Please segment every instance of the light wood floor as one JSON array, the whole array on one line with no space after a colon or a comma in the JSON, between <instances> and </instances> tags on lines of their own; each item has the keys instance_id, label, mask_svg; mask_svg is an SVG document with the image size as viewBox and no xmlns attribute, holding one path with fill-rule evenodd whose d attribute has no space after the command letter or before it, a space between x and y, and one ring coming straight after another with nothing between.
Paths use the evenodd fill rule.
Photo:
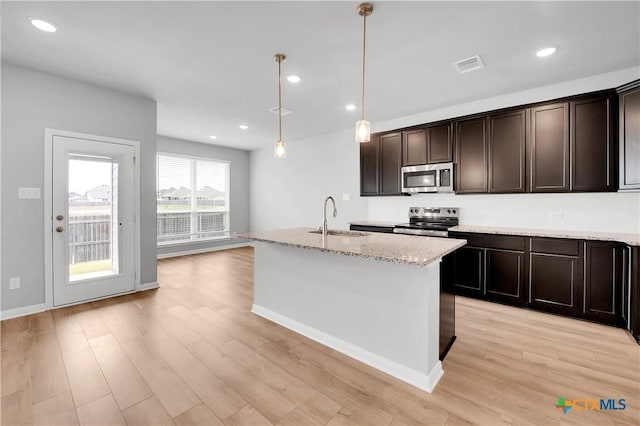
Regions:
<instances>
[{"instance_id":1,"label":"light wood floor","mask_svg":"<svg viewBox=\"0 0 640 426\"><path fill-rule=\"evenodd\" d=\"M376 425L431 424L435 425L472 424L576 424L638 424L640 349L623 330L459 297L457 305L457 340L444 363L445 374L433 394L427 394L250 313L252 298L253 249L245 248L159 261L159 289L2 322L2 424L186 425L329 424ZM626 411L580 412L572 410L566 415L553 407L560 395L569 400L580 398L625 398Z\"/></svg>"}]
</instances>

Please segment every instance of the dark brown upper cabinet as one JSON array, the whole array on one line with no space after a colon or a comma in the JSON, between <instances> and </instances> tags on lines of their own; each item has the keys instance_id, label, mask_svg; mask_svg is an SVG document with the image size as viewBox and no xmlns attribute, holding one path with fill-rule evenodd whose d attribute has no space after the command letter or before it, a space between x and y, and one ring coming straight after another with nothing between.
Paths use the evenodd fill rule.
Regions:
<instances>
[{"instance_id":1,"label":"dark brown upper cabinet","mask_svg":"<svg viewBox=\"0 0 640 426\"><path fill-rule=\"evenodd\" d=\"M640 79L619 88L619 189L640 189Z\"/></svg>"},{"instance_id":2,"label":"dark brown upper cabinet","mask_svg":"<svg viewBox=\"0 0 640 426\"><path fill-rule=\"evenodd\" d=\"M531 109L531 130L529 172L531 192L565 192L570 190L569 125L569 103L565 102L535 107Z\"/></svg>"},{"instance_id":3,"label":"dark brown upper cabinet","mask_svg":"<svg viewBox=\"0 0 640 426\"><path fill-rule=\"evenodd\" d=\"M525 160L526 142L526 121L527 109L511 111L497 115L490 115L489 120L489 193L517 193L526 191L526 164Z\"/></svg>"},{"instance_id":4,"label":"dark brown upper cabinet","mask_svg":"<svg viewBox=\"0 0 640 426\"><path fill-rule=\"evenodd\" d=\"M571 101L570 106L570 127L571 177L571 191L612 191L617 189L616 164L616 144L612 114L613 96L601 96L593 98Z\"/></svg>"},{"instance_id":5,"label":"dark brown upper cabinet","mask_svg":"<svg viewBox=\"0 0 640 426\"><path fill-rule=\"evenodd\" d=\"M427 156L427 131L424 129L417 129L403 132L403 155L402 166L410 166L427 164L428 161Z\"/></svg>"},{"instance_id":6,"label":"dark brown upper cabinet","mask_svg":"<svg viewBox=\"0 0 640 426\"><path fill-rule=\"evenodd\" d=\"M402 133L395 132L393 133L372 135L370 142L360 144L360 187L362 196L391 195L401 195L401 189L402 137Z\"/></svg>"},{"instance_id":7,"label":"dark brown upper cabinet","mask_svg":"<svg viewBox=\"0 0 640 426\"><path fill-rule=\"evenodd\" d=\"M411 130L403 132L403 166L408 166L449 162L453 161L453 152L452 123L447 123L422 129Z\"/></svg>"},{"instance_id":8,"label":"dark brown upper cabinet","mask_svg":"<svg viewBox=\"0 0 640 426\"><path fill-rule=\"evenodd\" d=\"M452 162L453 160L453 127L452 123L445 124L429 127L426 129L427 137L427 162L430 164Z\"/></svg>"},{"instance_id":9,"label":"dark brown upper cabinet","mask_svg":"<svg viewBox=\"0 0 640 426\"><path fill-rule=\"evenodd\" d=\"M379 195L379 136L372 134L370 143L360 143L360 191L362 196Z\"/></svg>"},{"instance_id":10,"label":"dark brown upper cabinet","mask_svg":"<svg viewBox=\"0 0 640 426\"><path fill-rule=\"evenodd\" d=\"M487 185L487 153L488 149L487 136L487 125L488 119L484 117L458 121L455 124L455 142L456 152L455 159L456 163L455 174L455 187L456 193L486 193L488 188Z\"/></svg>"},{"instance_id":11,"label":"dark brown upper cabinet","mask_svg":"<svg viewBox=\"0 0 640 426\"><path fill-rule=\"evenodd\" d=\"M380 135L380 195L397 195L401 194L401 178L402 156L402 133L392 133Z\"/></svg>"}]
</instances>

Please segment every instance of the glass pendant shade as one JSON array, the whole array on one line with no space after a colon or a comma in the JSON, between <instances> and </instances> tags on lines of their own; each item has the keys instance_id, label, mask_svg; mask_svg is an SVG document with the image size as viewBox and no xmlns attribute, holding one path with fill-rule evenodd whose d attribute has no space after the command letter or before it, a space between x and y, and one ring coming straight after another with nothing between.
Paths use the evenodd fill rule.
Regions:
<instances>
[{"instance_id":1,"label":"glass pendant shade","mask_svg":"<svg viewBox=\"0 0 640 426\"><path fill-rule=\"evenodd\" d=\"M274 157L283 159L286 158L286 148L284 142L280 140L274 144Z\"/></svg>"},{"instance_id":2,"label":"glass pendant shade","mask_svg":"<svg viewBox=\"0 0 640 426\"><path fill-rule=\"evenodd\" d=\"M370 124L367 120L361 119L356 124L356 142L363 143L370 141Z\"/></svg>"}]
</instances>

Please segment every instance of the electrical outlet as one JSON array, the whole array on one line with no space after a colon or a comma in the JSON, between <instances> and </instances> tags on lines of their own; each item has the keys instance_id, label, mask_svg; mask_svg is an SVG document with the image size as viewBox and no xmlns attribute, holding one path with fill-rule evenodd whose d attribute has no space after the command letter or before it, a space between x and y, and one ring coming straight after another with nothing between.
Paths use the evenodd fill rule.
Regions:
<instances>
[{"instance_id":1,"label":"electrical outlet","mask_svg":"<svg viewBox=\"0 0 640 426\"><path fill-rule=\"evenodd\" d=\"M20 278L18 277L13 277L15 278L10 278L9 283L9 288L12 290L19 289L21 285L20 282Z\"/></svg>"}]
</instances>

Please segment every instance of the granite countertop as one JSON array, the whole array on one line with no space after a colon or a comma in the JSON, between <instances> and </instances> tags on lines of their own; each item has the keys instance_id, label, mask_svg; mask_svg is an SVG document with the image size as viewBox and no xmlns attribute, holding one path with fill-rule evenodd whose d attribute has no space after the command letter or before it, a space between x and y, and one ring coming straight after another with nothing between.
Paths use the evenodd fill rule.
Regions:
<instances>
[{"instance_id":1,"label":"granite countertop","mask_svg":"<svg viewBox=\"0 0 640 426\"><path fill-rule=\"evenodd\" d=\"M363 226L380 227L393 227L401 223L397 222L389 222L379 221L361 220L363 221L358 221L350 222L350 225L359 225Z\"/></svg>"},{"instance_id":2,"label":"granite countertop","mask_svg":"<svg viewBox=\"0 0 640 426\"><path fill-rule=\"evenodd\" d=\"M619 242L635 246L640 246L640 234L626 233L601 232L589 231L573 231L520 228L498 227L484 226L459 225L449 228L450 232L480 233L510 235L515 235L558 238L579 239L602 241L610 241Z\"/></svg>"},{"instance_id":3,"label":"granite countertop","mask_svg":"<svg viewBox=\"0 0 640 426\"><path fill-rule=\"evenodd\" d=\"M401 264L414 265L424 267L466 244L466 240L458 239L376 233L370 233L351 231L349 232L365 235L359 236L328 235L323 243L323 235L308 233L318 228L295 228L289 229L244 233L240 233L235 236L256 241L333 253Z\"/></svg>"}]
</instances>

